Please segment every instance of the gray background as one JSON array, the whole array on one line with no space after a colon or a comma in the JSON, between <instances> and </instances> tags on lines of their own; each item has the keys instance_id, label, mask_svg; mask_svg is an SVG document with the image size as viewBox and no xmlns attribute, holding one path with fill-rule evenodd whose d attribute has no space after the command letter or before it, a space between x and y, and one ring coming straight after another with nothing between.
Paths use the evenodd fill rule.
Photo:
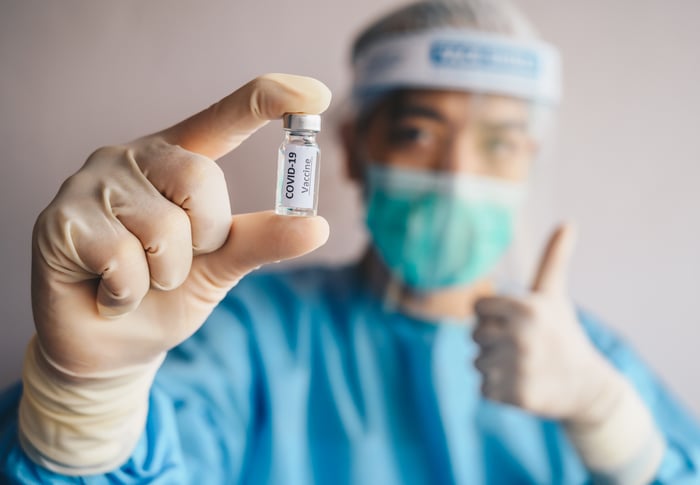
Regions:
<instances>
[{"instance_id":1,"label":"gray background","mask_svg":"<svg viewBox=\"0 0 700 485\"><path fill-rule=\"evenodd\" d=\"M125 0L120 2L4 0L0 3L0 146L2 157L0 184L0 309L0 387L19 377L23 348L32 331L29 284L31 227L37 214L52 198L62 180L78 168L93 148L130 139L164 127L204 107L256 75L273 70L311 75L324 80L341 100L348 85L347 48L352 35L371 17L398 3L394 0L197 1ZM561 127L538 193L553 201L535 223L537 243L556 220L567 217L579 222L580 241L572 269L571 286L576 299L606 319L635 346L691 409L700 416L700 388L697 384L700 286L699 161L700 87L700 3L696 0L613 0L565 1L519 0L545 36L562 49L565 61L565 101L559 116ZM339 158L328 129L325 134L321 210L333 226L329 245L303 261L343 262L356 255L364 239L356 191L344 182ZM272 208L275 151L282 135L278 123L267 127L224 161L235 212Z\"/></svg>"}]
</instances>

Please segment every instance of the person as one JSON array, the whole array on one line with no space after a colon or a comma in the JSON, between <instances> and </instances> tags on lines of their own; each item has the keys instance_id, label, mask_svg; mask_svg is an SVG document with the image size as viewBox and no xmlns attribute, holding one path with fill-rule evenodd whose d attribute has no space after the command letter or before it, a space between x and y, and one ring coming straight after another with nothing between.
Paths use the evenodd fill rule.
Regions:
<instances>
[{"instance_id":1,"label":"person","mask_svg":"<svg viewBox=\"0 0 700 485\"><path fill-rule=\"evenodd\" d=\"M573 251L574 227L565 223L552 234L531 288L509 291L493 273L510 247L533 167L543 142L541 124L559 97L557 51L537 38L528 22L509 4L479 0L427 0L397 9L367 28L353 44L354 112L342 129L349 176L362 186L371 245L359 263L336 268L311 267L279 271L254 271L262 265L306 254L326 242L330 230L322 217L291 217L265 212L231 216L225 180L214 160L232 150L262 125L289 112L322 113L330 103L330 91L315 79L279 74L261 76L207 109L174 126L130 143L100 148L63 185L36 222L32 248L32 298L36 332L26 351L22 381L0 397L0 473L6 483L492 483L700 483L700 429L630 347L592 316L574 306L566 288L567 263Z\"/></svg>"}]
</instances>

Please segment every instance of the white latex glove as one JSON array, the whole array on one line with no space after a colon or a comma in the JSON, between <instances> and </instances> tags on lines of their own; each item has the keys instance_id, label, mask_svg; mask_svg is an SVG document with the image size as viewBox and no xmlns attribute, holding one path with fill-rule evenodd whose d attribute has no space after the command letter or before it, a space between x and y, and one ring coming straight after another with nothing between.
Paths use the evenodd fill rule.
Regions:
<instances>
[{"instance_id":1,"label":"white latex glove","mask_svg":"<svg viewBox=\"0 0 700 485\"><path fill-rule=\"evenodd\" d=\"M653 477L663 455L664 443L645 405L629 383L597 350L588 339L576 316L573 304L567 294L566 279L569 260L573 250L575 235L572 225L563 225L553 234L545 251L530 293L524 296L498 296L481 299L474 305L478 320L472 336L481 349L474 366L482 373L482 393L487 398L516 406L540 416L563 421L571 439L588 468L605 483L645 483Z\"/></svg>"},{"instance_id":2,"label":"white latex glove","mask_svg":"<svg viewBox=\"0 0 700 485\"><path fill-rule=\"evenodd\" d=\"M168 129L127 144L102 148L93 153L81 169L63 184L54 200L40 215L34 228L32 266L32 302L37 334L25 358L25 389L20 407L20 426L23 445L33 459L58 471L73 474L104 471L114 467L129 454L144 424L149 386L165 352L195 332L226 293L247 273L265 263L297 257L325 244L330 230L324 218L278 216L273 211L231 216L224 174L214 160L234 149L261 126L287 112L322 113L329 105L331 94L325 85L311 78L279 74L259 77L209 108ZM276 163L273 150L254 163Z\"/></svg>"}]
</instances>

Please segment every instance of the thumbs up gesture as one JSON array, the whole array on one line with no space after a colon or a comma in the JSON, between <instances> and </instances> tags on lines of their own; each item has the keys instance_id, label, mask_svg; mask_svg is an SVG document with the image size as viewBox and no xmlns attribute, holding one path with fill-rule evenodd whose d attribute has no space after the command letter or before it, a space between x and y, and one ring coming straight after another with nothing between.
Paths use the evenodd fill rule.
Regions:
<instances>
[{"instance_id":1,"label":"thumbs up gesture","mask_svg":"<svg viewBox=\"0 0 700 485\"><path fill-rule=\"evenodd\" d=\"M486 398L514 405L543 417L572 421L588 419L593 406L612 382L619 380L619 375L591 344L579 323L572 303L567 295L566 280L568 265L574 247L575 231L572 225L564 224L554 232L544 253L529 294L521 297L498 296L481 299L476 303L475 310L478 320L472 336L481 349L474 366L482 373L482 393Z\"/></svg>"}]
</instances>

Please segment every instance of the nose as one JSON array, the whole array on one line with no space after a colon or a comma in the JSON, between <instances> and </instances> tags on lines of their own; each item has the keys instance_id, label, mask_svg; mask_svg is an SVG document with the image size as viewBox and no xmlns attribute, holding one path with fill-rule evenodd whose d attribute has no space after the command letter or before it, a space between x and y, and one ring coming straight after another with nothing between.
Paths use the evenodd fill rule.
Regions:
<instances>
[{"instance_id":1,"label":"nose","mask_svg":"<svg viewBox=\"0 0 700 485\"><path fill-rule=\"evenodd\" d=\"M441 170L448 171L454 173L462 173L481 174L484 170L483 164L479 159L473 138L467 133L459 133L451 137L445 146Z\"/></svg>"}]
</instances>

